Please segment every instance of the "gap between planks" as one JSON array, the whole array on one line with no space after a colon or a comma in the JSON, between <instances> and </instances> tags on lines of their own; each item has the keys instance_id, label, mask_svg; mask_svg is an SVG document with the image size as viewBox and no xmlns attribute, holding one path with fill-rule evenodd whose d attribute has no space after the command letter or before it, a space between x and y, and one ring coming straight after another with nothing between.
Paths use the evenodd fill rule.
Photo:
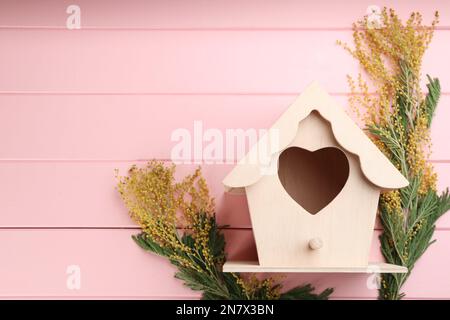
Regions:
<instances>
[{"instance_id":1,"label":"gap between planks","mask_svg":"<svg viewBox=\"0 0 450 320\"><path fill-rule=\"evenodd\" d=\"M138 231L142 229L138 226L0 226L0 231L3 230L56 230L136 230ZM234 230L241 231L239 230L248 231L253 230L252 226L244 226L240 227L236 226L237 227L219 227L218 230ZM450 227L436 227L435 231L450 231ZM384 229L376 226L373 231L380 231ZM176 227L179 231L187 228Z\"/></svg>"},{"instance_id":2,"label":"gap between planks","mask_svg":"<svg viewBox=\"0 0 450 320\"><path fill-rule=\"evenodd\" d=\"M272 27L215 27L179 27L175 28L163 27L123 27L101 26L83 26L82 28L70 30L64 26L22 26L0 25L0 30L14 30L35 31L39 31L43 30L48 31L68 31L72 32L89 31L126 31L149 32L290 32L317 31L321 32L336 31L353 31L351 27L290 27L278 27L280 28ZM450 26L441 26L435 30L449 30L450 30Z\"/></svg>"},{"instance_id":3,"label":"gap between planks","mask_svg":"<svg viewBox=\"0 0 450 320\"><path fill-rule=\"evenodd\" d=\"M0 95L56 95L54 96L63 95L81 96L85 95L90 96L106 96L110 95L117 96L291 96L295 97L300 94L297 92L132 92L100 91L89 92L87 91L34 91L0 90ZM328 92L332 96L341 96L362 95L362 93L338 92ZM450 92L441 92L441 96L446 96L450 95ZM376 93L370 91L369 95L375 95Z\"/></svg>"},{"instance_id":4,"label":"gap between planks","mask_svg":"<svg viewBox=\"0 0 450 320\"><path fill-rule=\"evenodd\" d=\"M301 32L305 31L330 32L353 31L352 26L342 27L335 26L323 27L176 27L172 28L168 27L125 27L103 26L85 26L84 24L82 28L70 30L65 26L37 25L0 25L0 30L23 30L30 31L34 30L38 31L42 30L55 31L68 31L72 32L89 31L129 31L152 32ZM434 27L436 31L446 31L450 30L450 26L442 25ZM363 30L363 28L357 28L357 30Z\"/></svg>"},{"instance_id":5,"label":"gap between planks","mask_svg":"<svg viewBox=\"0 0 450 320\"><path fill-rule=\"evenodd\" d=\"M57 159L45 159L9 158L11 159L6 158L4 159L0 159L0 164L3 163L117 163L145 163L151 161L172 162L172 160L167 158L162 158L156 159L152 158L144 159L80 159L67 159L63 158ZM239 162L228 163L224 158L221 163L213 164L208 164L200 162L191 161L190 163L185 163L181 165L198 165L203 166L226 165L235 165ZM432 159L427 162L432 163L439 163L446 164L450 163L450 159Z\"/></svg>"},{"instance_id":6,"label":"gap between planks","mask_svg":"<svg viewBox=\"0 0 450 320\"><path fill-rule=\"evenodd\" d=\"M3 230L44 230L42 231L49 230L138 230L138 231L142 229L138 226L0 226L0 231ZM220 230L252 230L252 227L242 226L244 227L219 227ZM184 230L189 228L176 227L179 230Z\"/></svg>"}]
</instances>

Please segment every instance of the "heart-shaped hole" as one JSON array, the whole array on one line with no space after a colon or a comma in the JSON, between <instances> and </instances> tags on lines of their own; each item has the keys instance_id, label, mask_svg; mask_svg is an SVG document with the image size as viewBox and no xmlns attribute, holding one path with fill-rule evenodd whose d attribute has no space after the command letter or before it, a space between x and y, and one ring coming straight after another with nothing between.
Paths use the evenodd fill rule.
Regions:
<instances>
[{"instance_id":1,"label":"heart-shaped hole","mask_svg":"<svg viewBox=\"0 0 450 320\"><path fill-rule=\"evenodd\" d=\"M328 147L317 150L313 152L297 147L290 147L280 154L278 166L278 175L281 183L288 194L301 206L311 214L316 214L333 200L340 192L343 188L349 176L349 165L348 160L344 152L337 148L333 147Z\"/></svg>"}]
</instances>

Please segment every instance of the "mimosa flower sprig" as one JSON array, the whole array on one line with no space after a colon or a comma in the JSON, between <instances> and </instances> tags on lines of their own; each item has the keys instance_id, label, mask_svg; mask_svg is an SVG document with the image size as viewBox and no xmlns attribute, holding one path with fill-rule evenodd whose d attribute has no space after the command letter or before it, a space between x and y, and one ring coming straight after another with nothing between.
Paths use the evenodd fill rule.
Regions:
<instances>
[{"instance_id":1,"label":"mimosa flower sprig","mask_svg":"<svg viewBox=\"0 0 450 320\"><path fill-rule=\"evenodd\" d=\"M319 294L313 294L314 289L310 284L303 285L282 293L282 285L273 278L260 279L255 276L244 277L238 274L228 273L223 273L222 268L226 259L224 235L216 223L214 201L210 196L208 187L199 169L178 182L174 179L175 165L167 166L160 162L153 161L141 168L134 166L130 169L127 176L118 177L118 190L133 220L138 223L142 230L140 234L133 236L134 241L145 250L166 258L178 269L175 277L183 281L185 285L193 290L202 291L202 299L236 299L245 300L268 299L327 299L333 289L328 289Z\"/></svg>"},{"instance_id":2,"label":"mimosa flower sprig","mask_svg":"<svg viewBox=\"0 0 450 320\"><path fill-rule=\"evenodd\" d=\"M450 198L447 190L439 195L436 189L436 174L429 160L431 147L430 128L440 95L440 84L438 79L427 76L427 93L423 93L420 85L422 58L432 39L434 30L439 18L437 11L430 26L423 25L421 13L413 12L404 24L394 10L384 8L381 14L382 25L378 28L371 28L366 17L353 25L353 35L354 49L338 41L358 62L363 72L356 80L348 78L352 93L349 103L365 124L367 132L375 143L410 182L409 186L402 189L382 194L379 204L379 212L383 229L380 239L382 252L387 262L404 266L410 271L406 274L383 274L379 294L379 299L400 299L405 295L400 291L413 269L416 262L434 241L432 239L437 219L450 209ZM375 91L372 95L369 91L369 86Z\"/></svg>"}]
</instances>

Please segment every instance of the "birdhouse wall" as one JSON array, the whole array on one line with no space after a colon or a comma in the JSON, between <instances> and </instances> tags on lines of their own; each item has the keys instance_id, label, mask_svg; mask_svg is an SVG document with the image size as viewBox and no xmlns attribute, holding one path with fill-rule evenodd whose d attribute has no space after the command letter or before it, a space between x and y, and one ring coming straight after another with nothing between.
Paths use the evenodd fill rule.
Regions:
<instances>
[{"instance_id":1,"label":"birdhouse wall","mask_svg":"<svg viewBox=\"0 0 450 320\"><path fill-rule=\"evenodd\" d=\"M309 116L299 123L298 132L294 140L285 150L289 150L286 156L291 157L290 150L301 150L292 161L283 161L285 155L282 151L278 157L278 173L265 175L256 183L245 188L247 196L260 264L264 266L306 266L311 267L334 266L367 266L380 190L366 179L361 170L358 157L343 150L333 137L330 124L314 111ZM336 166L337 156L333 157L325 154L311 161L301 159L303 154L314 153L324 148L337 148L336 153L342 152L348 162L347 166ZM330 200L330 192L336 188L336 180L348 174L348 177L338 195L320 210L312 206L317 212L307 211L308 204L300 205L315 197L314 204ZM326 166L314 174L307 168L307 173L300 171L311 165ZM328 181L324 180L323 172L330 173ZM285 188L295 188L288 192ZM307 197L300 198L307 192ZM335 172L341 170L345 172Z\"/></svg>"}]
</instances>

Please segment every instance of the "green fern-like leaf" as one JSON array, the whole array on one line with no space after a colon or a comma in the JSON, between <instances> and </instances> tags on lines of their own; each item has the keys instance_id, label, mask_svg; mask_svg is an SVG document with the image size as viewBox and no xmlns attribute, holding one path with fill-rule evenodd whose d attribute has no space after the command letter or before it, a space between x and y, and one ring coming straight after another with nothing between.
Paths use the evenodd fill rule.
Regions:
<instances>
[{"instance_id":1,"label":"green fern-like leaf","mask_svg":"<svg viewBox=\"0 0 450 320\"><path fill-rule=\"evenodd\" d=\"M312 292L316 289L315 288L308 284L307 285L296 287L282 294L280 297L281 300L321 300L328 299L331 294L333 293L333 289L331 288L326 289L322 292L319 294L315 294Z\"/></svg>"},{"instance_id":2,"label":"green fern-like leaf","mask_svg":"<svg viewBox=\"0 0 450 320\"><path fill-rule=\"evenodd\" d=\"M433 119L436 107L437 107L441 92L441 89L439 79L435 78L431 78L428 74L427 76L428 82L427 86L428 92L425 99L425 108L427 116L428 122L428 127L430 127Z\"/></svg>"}]
</instances>

